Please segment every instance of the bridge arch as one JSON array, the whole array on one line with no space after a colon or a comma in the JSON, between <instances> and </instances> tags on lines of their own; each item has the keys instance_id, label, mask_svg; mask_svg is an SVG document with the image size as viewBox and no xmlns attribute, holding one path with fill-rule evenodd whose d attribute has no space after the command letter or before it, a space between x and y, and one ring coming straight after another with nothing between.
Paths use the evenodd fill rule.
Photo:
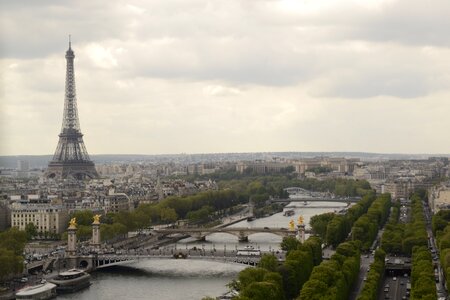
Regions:
<instances>
[{"instance_id":1,"label":"bridge arch","mask_svg":"<svg viewBox=\"0 0 450 300\"><path fill-rule=\"evenodd\" d=\"M239 241L247 241L249 236L256 233L268 233L276 235L283 237L296 235L296 231L291 231L284 228L256 228L248 227L244 228L232 227L228 227L224 228L206 228L202 229L196 228L187 229L187 228L176 229L172 229L154 230L159 234L165 235L176 234L184 234L192 237L200 241L205 239L205 237L213 233L224 233L232 235L238 237Z\"/></svg>"},{"instance_id":2,"label":"bridge arch","mask_svg":"<svg viewBox=\"0 0 450 300\"><path fill-rule=\"evenodd\" d=\"M139 260L172 260L176 259L181 260L198 260L214 262L218 262L245 265L252 266L256 266L259 262L261 257L250 257L228 256L205 254L206 255L190 256L188 255L184 258L177 258L173 255L167 256L168 255L156 256L134 256L98 257L94 259L93 263L96 269L101 269L110 267L120 265L128 264Z\"/></svg>"},{"instance_id":3,"label":"bridge arch","mask_svg":"<svg viewBox=\"0 0 450 300\"><path fill-rule=\"evenodd\" d=\"M89 262L86 260L82 260L79 262L79 266L78 267L82 269L87 269L89 266Z\"/></svg>"}]
</instances>

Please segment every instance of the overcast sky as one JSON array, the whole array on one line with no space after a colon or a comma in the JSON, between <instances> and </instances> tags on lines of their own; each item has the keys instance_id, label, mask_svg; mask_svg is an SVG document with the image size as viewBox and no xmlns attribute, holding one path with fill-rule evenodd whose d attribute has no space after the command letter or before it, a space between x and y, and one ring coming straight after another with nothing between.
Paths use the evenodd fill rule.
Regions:
<instances>
[{"instance_id":1,"label":"overcast sky","mask_svg":"<svg viewBox=\"0 0 450 300\"><path fill-rule=\"evenodd\" d=\"M72 34L72 48L75 52L75 67L79 116L85 143L89 154L143 154L276 151L357 151L391 153L450 153L450 1L444 0L222 0L61 1L18 1L0 0L0 155L35 154L52 154L56 148L63 115L65 72L65 52L68 47L68 35Z\"/></svg>"}]
</instances>

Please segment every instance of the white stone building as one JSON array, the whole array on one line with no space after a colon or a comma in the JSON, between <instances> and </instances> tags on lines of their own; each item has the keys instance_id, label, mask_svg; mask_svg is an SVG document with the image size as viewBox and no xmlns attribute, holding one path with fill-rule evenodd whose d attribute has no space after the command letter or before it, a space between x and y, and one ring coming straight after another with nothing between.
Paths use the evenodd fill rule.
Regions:
<instances>
[{"instance_id":1,"label":"white stone building","mask_svg":"<svg viewBox=\"0 0 450 300\"><path fill-rule=\"evenodd\" d=\"M26 225L30 223L34 224L38 232L63 233L68 225L69 216L67 211L63 206L45 205L20 205L18 206L14 206L11 210L11 227L17 227L21 230L25 230Z\"/></svg>"}]
</instances>

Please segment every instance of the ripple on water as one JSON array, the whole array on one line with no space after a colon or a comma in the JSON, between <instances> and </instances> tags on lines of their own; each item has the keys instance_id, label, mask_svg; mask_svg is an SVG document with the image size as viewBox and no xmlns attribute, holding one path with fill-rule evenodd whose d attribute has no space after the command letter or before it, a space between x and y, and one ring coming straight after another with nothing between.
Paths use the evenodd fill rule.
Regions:
<instances>
[{"instance_id":1,"label":"ripple on water","mask_svg":"<svg viewBox=\"0 0 450 300\"><path fill-rule=\"evenodd\" d=\"M79 299L83 300L92 299L112 299L116 300L127 299L143 299L150 300L155 299L159 300L166 299L200 299L205 296L217 296L227 291L226 284L230 282L245 266L213 262L185 260L144 260L137 262L113 267L100 270L92 274L92 286L88 289L72 294L62 296L57 299Z\"/></svg>"},{"instance_id":2,"label":"ripple on water","mask_svg":"<svg viewBox=\"0 0 450 300\"><path fill-rule=\"evenodd\" d=\"M246 267L245 265L225 263L211 261L187 260L180 259L180 260L167 259L167 260L162 259L162 260L157 259L153 260L144 260L127 264L126 267L134 269L149 275L155 275L169 277L197 277L220 276L228 277L230 276L234 276Z\"/></svg>"}]
</instances>

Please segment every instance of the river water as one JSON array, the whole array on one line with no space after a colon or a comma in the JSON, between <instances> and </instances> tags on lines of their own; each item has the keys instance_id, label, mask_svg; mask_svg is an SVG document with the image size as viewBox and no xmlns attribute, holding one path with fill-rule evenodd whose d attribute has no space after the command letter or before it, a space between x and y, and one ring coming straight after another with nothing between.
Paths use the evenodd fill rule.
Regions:
<instances>
[{"instance_id":1,"label":"river water","mask_svg":"<svg viewBox=\"0 0 450 300\"><path fill-rule=\"evenodd\" d=\"M170 300L189 299L198 300L205 296L216 297L228 291L226 286L245 266L241 265L221 263L209 261L187 260L153 260L149 259L130 263L124 265L97 271L92 274L92 284L90 288L74 294L58 296L58 299L80 299L84 300L97 299L142 299L153 300L166 299ZM263 250L279 250L282 237L267 233L257 233L249 236L249 243L238 243L237 237L224 233L217 233L207 236L205 242L198 242L190 238L180 241L175 245L168 246L184 249L194 247L208 249L234 249L243 247L248 244ZM309 205L314 206L323 206L323 208L309 208L297 201L298 208L294 208L295 215L287 217L280 213L264 218L254 220L250 222L244 221L231 225L233 227L283 227L287 228L291 219L295 221L301 214L308 229L310 218L317 214L338 210L337 206L343 208L347 205L343 203L314 202Z\"/></svg>"}]
</instances>

